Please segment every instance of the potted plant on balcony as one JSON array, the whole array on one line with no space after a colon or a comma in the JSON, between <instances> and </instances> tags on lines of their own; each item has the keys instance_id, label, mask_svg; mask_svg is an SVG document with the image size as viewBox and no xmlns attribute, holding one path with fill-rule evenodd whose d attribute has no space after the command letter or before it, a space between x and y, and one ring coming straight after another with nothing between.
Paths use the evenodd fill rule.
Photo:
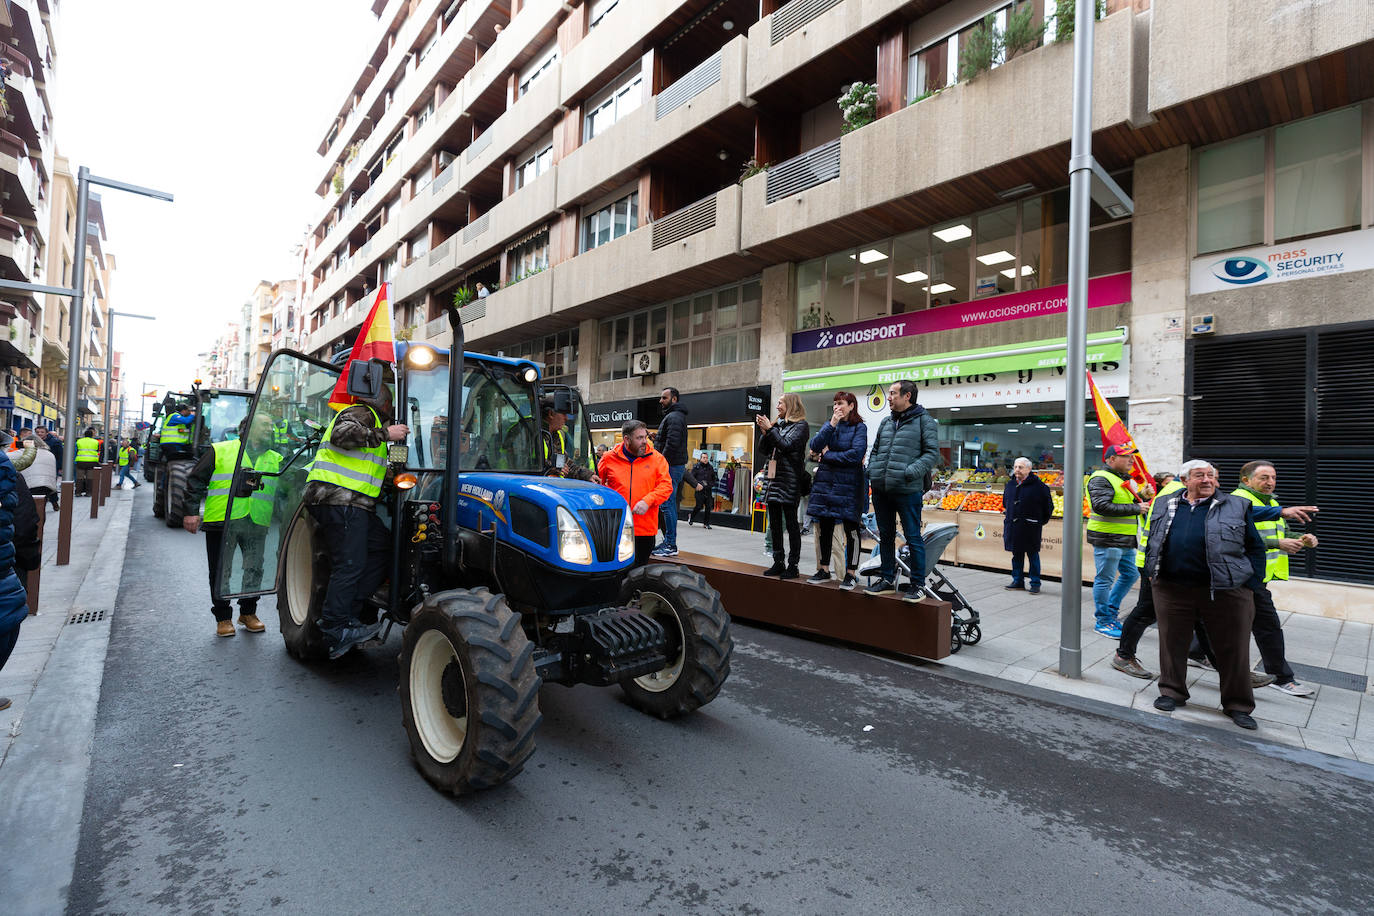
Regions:
<instances>
[{"instance_id":1,"label":"potted plant on balcony","mask_svg":"<svg viewBox=\"0 0 1374 916\"><path fill-rule=\"evenodd\" d=\"M738 182L741 186L748 179L767 170L773 163L764 163L760 164L756 158L750 158L745 164L742 169Z\"/></svg>"},{"instance_id":2,"label":"potted plant on balcony","mask_svg":"<svg viewBox=\"0 0 1374 916\"><path fill-rule=\"evenodd\" d=\"M343 173L342 165L336 167L332 180L332 186L334 193L341 194L344 188Z\"/></svg>"},{"instance_id":3,"label":"potted plant on balcony","mask_svg":"<svg viewBox=\"0 0 1374 916\"><path fill-rule=\"evenodd\" d=\"M475 300L476 295L473 289L465 286L457 289L454 294L452 302L455 309L460 310L467 306Z\"/></svg>"},{"instance_id":4,"label":"potted plant on balcony","mask_svg":"<svg viewBox=\"0 0 1374 916\"><path fill-rule=\"evenodd\" d=\"M1056 43L1072 40L1075 29L1075 0L1055 0L1054 25ZM1100 20L1104 18L1106 11L1106 0L1096 0L1094 7L1094 20Z\"/></svg>"},{"instance_id":5,"label":"potted plant on balcony","mask_svg":"<svg viewBox=\"0 0 1374 916\"><path fill-rule=\"evenodd\" d=\"M852 84L844 94L837 101L843 117L842 135L876 121L878 96L876 84L859 81Z\"/></svg>"}]
</instances>

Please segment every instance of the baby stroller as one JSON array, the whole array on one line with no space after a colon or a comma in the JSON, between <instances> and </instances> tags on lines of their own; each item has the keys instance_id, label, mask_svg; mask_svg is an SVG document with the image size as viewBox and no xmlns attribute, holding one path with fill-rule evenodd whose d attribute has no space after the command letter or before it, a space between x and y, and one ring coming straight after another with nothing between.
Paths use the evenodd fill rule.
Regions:
<instances>
[{"instance_id":1,"label":"baby stroller","mask_svg":"<svg viewBox=\"0 0 1374 916\"><path fill-rule=\"evenodd\" d=\"M981 640L980 616L958 589L937 566L943 551L957 535L957 525L950 523L925 525L922 534L925 551L925 568L919 581L912 576L910 567L911 551L899 529L896 535L896 583L899 591L908 592L917 591L935 600L949 602L951 606L951 653L958 652L963 645L974 645ZM864 528L875 543L869 558L860 565L857 574L871 579L879 574L881 567L880 551L877 544L878 534L873 514L868 512L861 518ZM902 576L907 577L907 585L902 585Z\"/></svg>"}]
</instances>

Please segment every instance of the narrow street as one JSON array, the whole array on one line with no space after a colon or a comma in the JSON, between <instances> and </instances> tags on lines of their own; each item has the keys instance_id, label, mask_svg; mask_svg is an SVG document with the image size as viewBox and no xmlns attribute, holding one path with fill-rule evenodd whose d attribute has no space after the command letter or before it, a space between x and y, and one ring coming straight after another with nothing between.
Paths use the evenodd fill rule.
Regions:
<instances>
[{"instance_id":1,"label":"narrow street","mask_svg":"<svg viewBox=\"0 0 1374 916\"><path fill-rule=\"evenodd\" d=\"M1016 695L898 661L737 625L733 674L718 700L687 721L657 722L629 708L615 689L545 687L537 752L524 773L499 790L458 800L433 791L411 765L395 689L398 637L329 665L302 665L285 654L270 598L261 607L268 633L214 638L202 540L152 518L147 488L138 492L100 702L69 913L323 913L406 912L662 913L1365 912L1374 896L1365 832L1374 815L1369 766L1320 769L1316 755L1282 749L1261 753L1245 741L1122 711L1112 715L1059 705L1029 687Z\"/></svg>"}]
</instances>

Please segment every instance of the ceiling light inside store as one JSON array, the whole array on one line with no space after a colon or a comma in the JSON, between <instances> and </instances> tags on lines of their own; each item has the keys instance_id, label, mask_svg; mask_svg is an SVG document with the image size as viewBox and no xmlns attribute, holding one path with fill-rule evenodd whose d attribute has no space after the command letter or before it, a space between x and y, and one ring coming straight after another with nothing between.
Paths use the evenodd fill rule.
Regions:
<instances>
[{"instance_id":1,"label":"ceiling light inside store","mask_svg":"<svg viewBox=\"0 0 1374 916\"><path fill-rule=\"evenodd\" d=\"M955 290L954 286L944 283L939 283L929 288L930 293L938 294L950 292Z\"/></svg>"},{"instance_id":2,"label":"ceiling light inside store","mask_svg":"<svg viewBox=\"0 0 1374 916\"><path fill-rule=\"evenodd\" d=\"M1014 280L1016 274L1014 267L1000 271L1000 274ZM1028 276L1034 274L1034 269L1028 265L1023 265L1020 271L1022 276Z\"/></svg>"},{"instance_id":3,"label":"ceiling light inside store","mask_svg":"<svg viewBox=\"0 0 1374 916\"><path fill-rule=\"evenodd\" d=\"M727 19L722 22L722 28L727 31L733 30L735 24L733 20Z\"/></svg>"},{"instance_id":4,"label":"ceiling light inside store","mask_svg":"<svg viewBox=\"0 0 1374 916\"><path fill-rule=\"evenodd\" d=\"M943 242L950 243L969 238L972 233L971 228L963 223L943 229L934 231L933 234Z\"/></svg>"},{"instance_id":5,"label":"ceiling light inside store","mask_svg":"<svg viewBox=\"0 0 1374 916\"><path fill-rule=\"evenodd\" d=\"M1019 432L1019 429L1015 428L1009 428L1007 431L1012 433Z\"/></svg>"},{"instance_id":6,"label":"ceiling light inside store","mask_svg":"<svg viewBox=\"0 0 1374 916\"><path fill-rule=\"evenodd\" d=\"M957 407L950 407L949 410L954 411L958 411L962 409L958 407Z\"/></svg>"},{"instance_id":7,"label":"ceiling light inside store","mask_svg":"<svg viewBox=\"0 0 1374 916\"><path fill-rule=\"evenodd\" d=\"M1037 429L1046 429L1048 425L1044 424L1036 424L1035 427Z\"/></svg>"},{"instance_id":8,"label":"ceiling light inside store","mask_svg":"<svg viewBox=\"0 0 1374 916\"><path fill-rule=\"evenodd\" d=\"M999 250L988 254L977 256L977 260L985 265L990 266L1015 260L1015 256L1011 253L1004 250Z\"/></svg>"},{"instance_id":9,"label":"ceiling light inside store","mask_svg":"<svg viewBox=\"0 0 1374 916\"><path fill-rule=\"evenodd\" d=\"M1008 409L1014 409L1019 407L1019 405L1017 404L1006 404L1008 405L1003 405Z\"/></svg>"},{"instance_id":10,"label":"ceiling light inside store","mask_svg":"<svg viewBox=\"0 0 1374 916\"><path fill-rule=\"evenodd\" d=\"M896 279L902 282L909 284L928 279L927 274L918 270L906 274L896 275Z\"/></svg>"},{"instance_id":11,"label":"ceiling light inside store","mask_svg":"<svg viewBox=\"0 0 1374 916\"><path fill-rule=\"evenodd\" d=\"M1052 428L1051 431L1057 432L1062 431L1062 428L1056 427L1057 428Z\"/></svg>"},{"instance_id":12,"label":"ceiling light inside store","mask_svg":"<svg viewBox=\"0 0 1374 916\"><path fill-rule=\"evenodd\" d=\"M887 255L875 249L869 249L859 253L859 259L861 263L867 264L886 259Z\"/></svg>"}]
</instances>

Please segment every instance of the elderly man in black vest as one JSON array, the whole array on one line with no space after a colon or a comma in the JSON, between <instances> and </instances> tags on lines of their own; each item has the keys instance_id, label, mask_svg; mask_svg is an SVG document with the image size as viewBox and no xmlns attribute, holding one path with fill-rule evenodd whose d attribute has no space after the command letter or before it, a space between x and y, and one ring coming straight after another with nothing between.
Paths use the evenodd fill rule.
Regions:
<instances>
[{"instance_id":1,"label":"elderly man in black vest","mask_svg":"<svg viewBox=\"0 0 1374 916\"><path fill-rule=\"evenodd\" d=\"M1169 712L1188 701L1186 659L1195 621L1201 619L1209 636L1217 661L1223 709L1240 728L1256 729L1252 713L1255 705L1249 670L1249 640L1255 609L1254 589L1260 587L1265 569L1265 544L1249 515L1250 501L1218 491L1216 469L1208 462L1195 460L1184 463L1180 475L1186 489L1167 495L1165 505L1156 505L1150 523L1145 571L1151 582L1160 634L1160 694L1153 706Z\"/></svg>"}]
</instances>

